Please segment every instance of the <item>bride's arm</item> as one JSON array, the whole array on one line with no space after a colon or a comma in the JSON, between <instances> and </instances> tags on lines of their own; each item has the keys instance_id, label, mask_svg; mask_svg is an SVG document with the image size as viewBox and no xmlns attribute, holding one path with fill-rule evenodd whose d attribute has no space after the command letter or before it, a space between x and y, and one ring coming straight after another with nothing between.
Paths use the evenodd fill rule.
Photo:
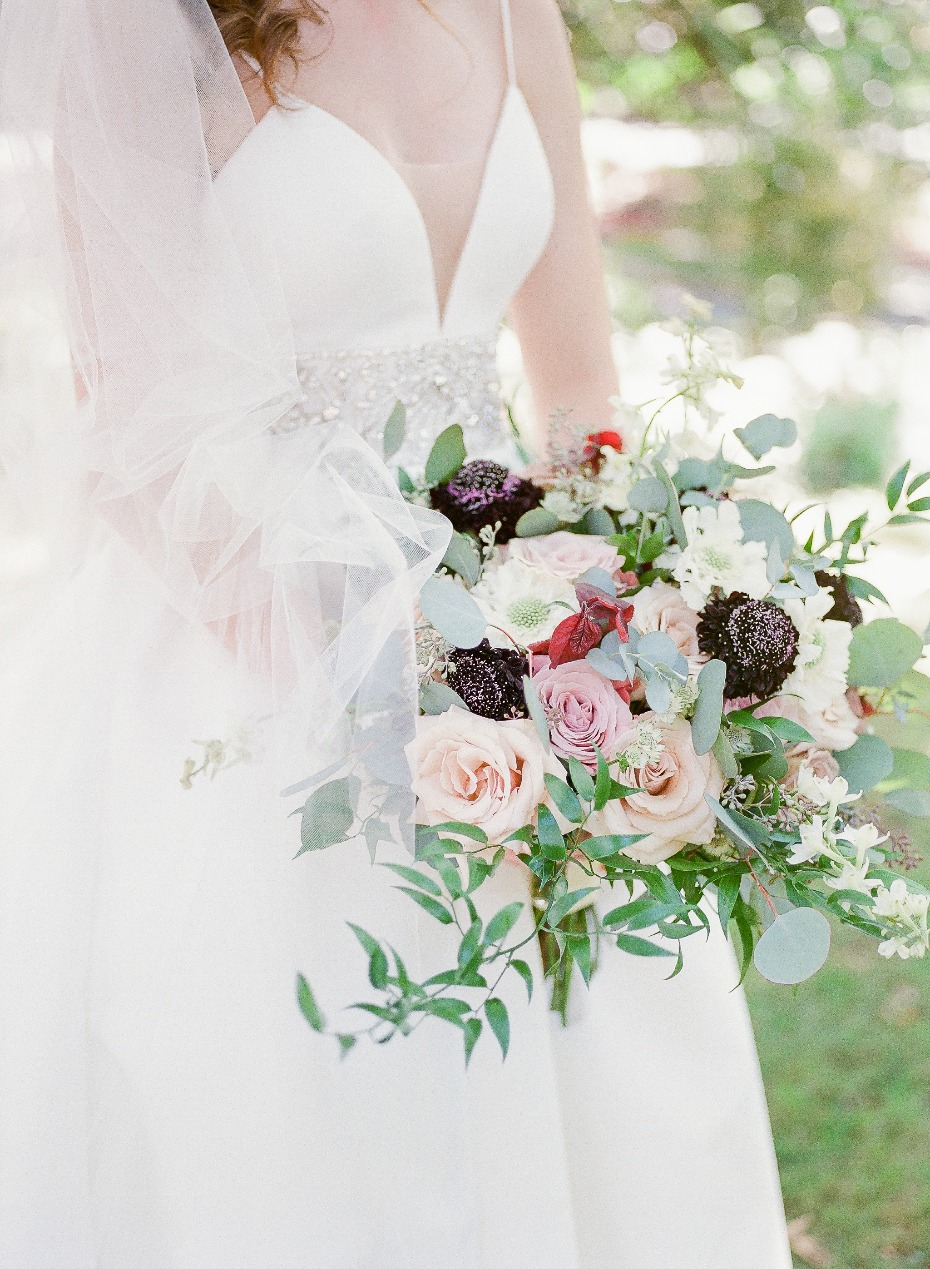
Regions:
<instances>
[{"instance_id":1,"label":"bride's arm","mask_svg":"<svg viewBox=\"0 0 930 1269\"><path fill-rule=\"evenodd\" d=\"M575 77L565 26L554 0L511 0L518 80L536 121L549 160L555 189L555 218L553 232L545 252L512 304L510 318L520 342L540 440L544 441L548 419L558 410L569 410L571 420L591 432L609 426L611 419L610 397L616 394L618 385L610 348L610 322L598 235L590 204L580 142L580 111Z\"/></svg>"}]
</instances>

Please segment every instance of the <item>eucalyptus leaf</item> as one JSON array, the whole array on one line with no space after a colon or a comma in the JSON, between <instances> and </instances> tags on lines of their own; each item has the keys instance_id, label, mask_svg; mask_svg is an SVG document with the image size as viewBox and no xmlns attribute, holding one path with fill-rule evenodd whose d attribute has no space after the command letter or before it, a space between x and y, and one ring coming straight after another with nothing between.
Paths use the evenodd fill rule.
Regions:
<instances>
[{"instance_id":1,"label":"eucalyptus leaf","mask_svg":"<svg viewBox=\"0 0 930 1269\"><path fill-rule=\"evenodd\" d=\"M592 585L603 591L612 598L616 598L617 592L616 583L611 575L604 569L593 566L576 579L576 583L584 583Z\"/></svg>"},{"instance_id":2,"label":"eucalyptus leaf","mask_svg":"<svg viewBox=\"0 0 930 1269\"><path fill-rule=\"evenodd\" d=\"M467 710L467 705L457 692L444 683L430 680L426 682L421 686L419 694L419 705L425 714L435 716L446 712L450 707L455 706Z\"/></svg>"},{"instance_id":3,"label":"eucalyptus leaf","mask_svg":"<svg viewBox=\"0 0 930 1269\"><path fill-rule=\"evenodd\" d=\"M834 754L840 769L840 773L849 785L850 792L854 794L868 792L891 774L894 764L894 754L885 741L876 736L867 734L859 737L851 748Z\"/></svg>"},{"instance_id":4,"label":"eucalyptus leaf","mask_svg":"<svg viewBox=\"0 0 930 1269\"><path fill-rule=\"evenodd\" d=\"M724 700L723 696L727 670L726 663L718 659L709 660L702 668L697 678L698 694L691 723L693 744L697 754L704 755L713 749L720 732Z\"/></svg>"},{"instance_id":5,"label":"eucalyptus leaf","mask_svg":"<svg viewBox=\"0 0 930 1269\"><path fill-rule=\"evenodd\" d=\"M739 511L745 541L759 541L770 545L777 542L783 560L788 561L792 557L796 545L792 528L783 514L770 504L756 499L739 499L736 504Z\"/></svg>"},{"instance_id":6,"label":"eucalyptus leaf","mask_svg":"<svg viewBox=\"0 0 930 1269\"><path fill-rule=\"evenodd\" d=\"M760 938L754 953L754 962L759 972L771 982L788 985L797 984L811 977L825 964L830 951L831 933L829 921L822 913L812 907L797 907L779 916Z\"/></svg>"},{"instance_id":7,"label":"eucalyptus leaf","mask_svg":"<svg viewBox=\"0 0 930 1269\"><path fill-rule=\"evenodd\" d=\"M636 655L645 659L655 665L663 665L671 668L680 655L679 649L670 636L660 631L651 631L641 636L636 648Z\"/></svg>"},{"instance_id":8,"label":"eucalyptus leaf","mask_svg":"<svg viewBox=\"0 0 930 1269\"><path fill-rule=\"evenodd\" d=\"M517 522L516 527L517 537L530 537L547 535L555 532L559 527L560 520L550 511L542 507L536 507L524 513Z\"/></svg>"},{"instance_id":9,"label":"eucalyptus leaf","mask_svg":"<svg viewBox=\"0 0 930 1269\"><path fill-rule=\"evenodd\" d=\"M600 536L612 535L615 530L614 522L609 512L602 508L594 507L587 511L582 522L585 533L589 535Z\"/></svg>"},{"instance_id":10,"label":"eucalyptus leaf","mask_svg":"<svg viewBox=\"0 0 930 1269\"><path fill-rule=\"evenodd\" d=\"M359 780L350 776L328 782L313 792L307 800L301 812L301 847L298 856L306 852L319 850L344 842L355 820L355 803L359 788Z\"/></svg>"},{"instance_id":11,"label":"eucalyptus leaf","mask_svg":"<svg viewBox=\"0 0 930 1269\"><path fill-rule=\"evenodd\" d=\"M387 461L400 451L404 443L406 431L406 409L402 402L398 401L395 405L385 425L383 436L383 457Z\"/></svg>"},{"instance_id":12,"label":"eucalyptus leaf","mask_svg":"<svg viewBox=\"0 0 930 1269\"><path fill-rule=\"evenodd\" d=\"M736 779L740 773L733 748L725 729L721 729L712 749L713 754L726 780Z\"/></svg>"},{"instance_id":13,"label":"eucalyptus leaf","mask_svg":"<svg viewBox=\"0 0 930 1269\"><path fill-rule=\"evenodd\" d=\"M797 441L797 426L792 420L780 418L772 414L767 414L755 418L744 427L735 429L735 434L756 460L760 460L774 448L788 448Z\"/></svg>"},{"instance_id":14,"label":"eucalyptus leaf","mask_svg":"<svg viewBox=\"0 0 930 1269\"><path fill-rule=\"evenodd\" d=\"M453 424L440 433L435 442L426 461L425 470L425 481L430 486L440 485L456 474L465 462L467 456L462 427L457 424Z\"/></svg>"},{"instance_id":15,"label":"eucalyptus leaf","mask_svg":"<svg viewBox=\"0 0 930 1269\"><path fill-rule=\"evenodd\" d=\"M632 677L629 664L626 659L610 656L604 652L602 646L590 650L586 655L585 659L595 670L606 678L616 682L626 682Z\"/></svg>"},{"instance_id":16,"label":"eucalyptus leaf","mask_svg":"<svg viewBox=\"0 0 930 1269\"><path fill-rule=\"evenodd\" d=\"M547 715L530 676L523 676L523 683L524 698L529 715L535 727L538 736L548 754L551 748Z\"/></svg>"},{"instance_id":17,"label":"eucalyptus leaf","mask_svg":"<svg viewBox=\"0 0 930 1269\"><path fill-rule=\"evenodd\" d=\"M906 788L901 788L888 793L884 800L891 806L907 815L917 818L930 818L930 791Z\"/></svg>"},{"instance_id":18,"label":"eucalyptus leaf","mask_svg":"<svg viewBox=\"0 0 930 1269\"><path fill-rule=\"evenodd\" d=\"M628 498L629 507L633 510L642 513L651 513L656 514L664 512L667 508L669 503L669 494L665 485L659 478L647 476L635 482L630 491Z\"/></svg>"},{"instance_id":19,"label":"eucalyptus leaf","mask_svg":"<svg viewBox=\"0 0 930 1269\"><path fill-rule=\"evenodd\" d=\"M850 649L850 664L847 678L850 686L891 687L911 669L923 653L923 641L915 631L894 618L881 618L857 627L854 632Z\"/></svg>"},{"instance_id":20,"label":"eucalyptus leaf","mask_svg":"<svg viewBox=\"0 0 930 1269\"><path fill-rule=\"evenodd\" d=\"M459 575L470 586L476 585L481 573L481 556L475 541L469 536L454 530L442 564Z\"/></svg>"},{"instance_id":21,"label":"eucalyptus leaf","mask_svg":"<svg viewBox=\"0 0 930 1269\"><path fill-rule=\"evenodd\" d=\"M656 460L654 466L655 474L665 487L668 495L668 501L666 513L672 533L678 545L683 549L688 546L688 538L686 529L682 518L677 491L665 467L660 461Z\"/></svg>"},{"instance_id":22,"label":"eucalyptus leaf","mask_svg":"<svg viewBox=\"0 0 930 1269\"><path fill-rule=\"evenodd\" d=\"M659 714L665 714L671 707L671 689L667 681L658 675L654 675L647 681L646 692L646 701L650 709Z\"/></svg>"},{"instance_id":23,"label":"eucalyptus leaf","mask_svg":"<svg viewBox=\"0 0 930 1269\"><path fill-rule=\"evenodd\" d=\"M433 575L427 581L420 591L420 607L425 617L448 642L458 648L472 648L478 645L485 636L487 620L480 607L464 587L448 577Z\"/></svg>"}]
</instances>

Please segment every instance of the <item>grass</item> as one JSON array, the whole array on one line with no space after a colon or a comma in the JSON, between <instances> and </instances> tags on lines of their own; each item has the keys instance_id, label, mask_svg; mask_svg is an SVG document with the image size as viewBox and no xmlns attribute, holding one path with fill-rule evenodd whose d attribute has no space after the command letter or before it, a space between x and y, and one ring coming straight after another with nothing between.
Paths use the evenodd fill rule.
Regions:
<instances>
[{"instance_id":1,"label":"grass","mask_svg":"<svg viewBox=\"0 0 930 1269\"><path fill-rule=\"evenodd\" d=\"M768 1095L789 1220L805 1217L815 1246L796 1265L830 1265L831 1269L930 1269L930 961L880 961L873 943L853 931L837 930L831 961L815 978L793 990L775 987L750 974L748 989ZM930 827L925 820L913 836L925 859L916 875L930 885ZM926 748L930 735L927 723L908 724L907 745Z\"/></svg>"}]
</instances>

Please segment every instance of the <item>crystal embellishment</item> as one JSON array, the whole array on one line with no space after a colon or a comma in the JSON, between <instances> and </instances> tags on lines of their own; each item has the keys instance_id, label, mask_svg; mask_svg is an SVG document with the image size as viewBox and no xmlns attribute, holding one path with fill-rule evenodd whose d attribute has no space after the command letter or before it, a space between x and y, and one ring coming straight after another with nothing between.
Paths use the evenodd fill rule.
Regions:
<instances>
[{"instance_id":1,"label":"crystal embellishment","mask_svg":"<svg viewBox=\"0 0 930 1269\"><path fill-rule=\"evenodd\" d=\"M422 466L438 433L455 422L463 427L469 453L479 454L498 448L506 438L496 364L497 334L452 340L445 339L419 346L376 350L347 350L299 355L296 367L304 397L272 427L273 432L280 433L328 423L343 422L356 429L379 453L382 447L384 427L398 400L407 410L406 440L397 460L412 467Z\"/></svg>"}]
</instances>

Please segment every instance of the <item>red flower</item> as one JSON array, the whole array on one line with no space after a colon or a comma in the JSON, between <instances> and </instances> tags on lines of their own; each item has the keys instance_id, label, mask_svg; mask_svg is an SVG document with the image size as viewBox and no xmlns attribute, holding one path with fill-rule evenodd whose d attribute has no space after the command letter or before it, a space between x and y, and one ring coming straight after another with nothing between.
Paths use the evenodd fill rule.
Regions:
<instances>
[{"instance_id":1,"label":"red flower","mask_svg":"<svg viewBox=\"0 0 930 1269\"><path fill-rule=\"evenodd\" d=\"M587 439L589 443L599 449L604 446L607 446L621 452L623 451L623 439L617 431L607 430L591 434Z\"/></svg>"},{"instance_id":2,"label":"red flower","mask_svg":"<svg viewBox=\"0 0 930 1269\"><path fill-rule=\"evenodd\" d=\"M557 626L550 639L531 646L531 652L548 655L552 667L584 658L591 649L598 646L608 631L615 628L622 642L627 642L629 637L628 624L632 618L634 610L632 605L621 605L604 591L587 583L578 583L575 588L580 607L579 613L570 615Z\"/></svg>"}]
</instances>

